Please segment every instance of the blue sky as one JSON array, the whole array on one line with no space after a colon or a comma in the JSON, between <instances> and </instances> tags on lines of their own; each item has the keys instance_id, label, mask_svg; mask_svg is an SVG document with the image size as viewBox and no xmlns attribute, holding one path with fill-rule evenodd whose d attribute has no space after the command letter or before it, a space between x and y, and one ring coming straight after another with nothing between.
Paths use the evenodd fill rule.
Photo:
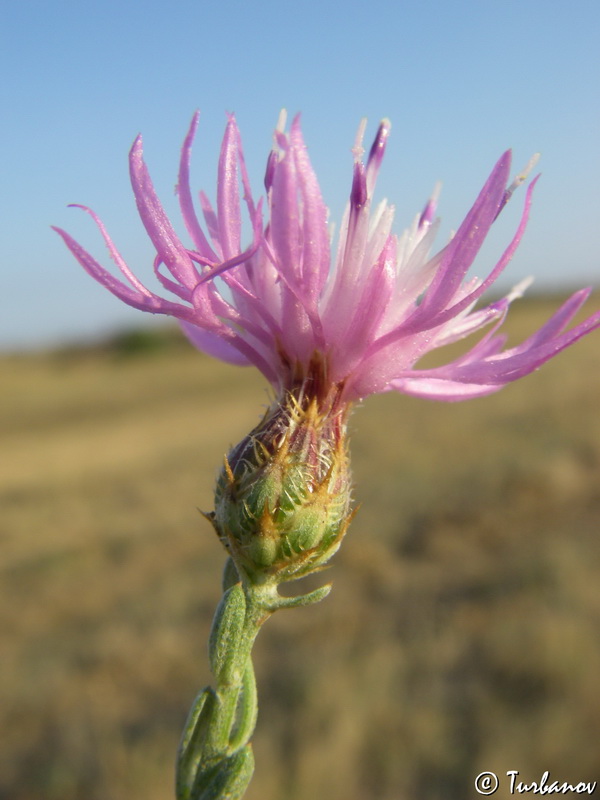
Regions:
<instances>
[{"instance_id":1,"label":"blue sky","mask_svg":"<svg viewBox=\"0 0 600 800\"><path fill-rule=\"evenodd\" d=\"M24 0L5 4L0 12L0 91L2 98L0 207L3 311L0 321L0 349L78 341L143 322L142 314L124 306L84 274L49 225L63 226L107 264L104 248L88 217L65 206L75 201L90 205L100 215L131 266L142 278L151 272L152 252L138 219L127 176L127 152L138 131L144 134L146 158L159 195L177 219L173 194L180 145L195 108L203 113L193 161L193 184L213 194L219 143L228 110L237 114L253 184L259 194L273 128L280 108L302 112L304 134L333 220L340 218L350 184L352 143L360 117L368 116L371 136L382 116L392 119L393 129L380 180L380 193L397 206L396 228L399 233L423 204L437 179L444 182L439 211L444 223L440 243L460 222L503 149L513 147L516 171L540 150L542 178L536 191L532 219L525 240L507 272L505 284L536 274L536 287L567 287L600 283L599 162L600 96L599 65L600 4L595 0L515 0L468 2L382 0L375 4L321 0L287 3L283 0L210 0L103 0L99 2ZM523 193L504 214L476 266L477 275L488 271L516 224Z\"/></svg>"}]
</instances>

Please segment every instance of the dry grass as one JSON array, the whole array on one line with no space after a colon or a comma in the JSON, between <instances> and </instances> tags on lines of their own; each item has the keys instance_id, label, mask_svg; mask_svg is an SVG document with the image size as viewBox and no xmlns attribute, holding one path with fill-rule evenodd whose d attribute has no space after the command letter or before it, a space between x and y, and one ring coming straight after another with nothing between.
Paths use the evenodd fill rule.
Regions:
<instances>
[{"instance_id":1,"label":"dry grass","mask_svg":"<svg viewBox=\"0 0 600 800\"><path fill-rule=\"evenodd\" d=\"M599 779L600 675L600 374L596 334L534 375L488 399L453 405L433 404L394 395L371 398L353 417L353 461L360 511L329 575L335 591L320 607L281 612L264 628L255 651L262 710L255 742L258 768L247 800L461 800L475 795L471 784L478 771L519 769L524 778L538 779L546 768L563 780ZM2 570L0 727L6 736L0 754L0 800L162 800L172 796L172 762L180 730L193 694L209 679L204 645L219 592L221 547L195 507L210 508L213 479L224 451L252 427L266 401L265 386L254 373L216 364L168 338L147 352L130 341L92 351L5 357L0 361L2 461L0 465ZM518 304L511 320L515 335L525 335L544 319L557 302L541 300Z\"/></svg>"}]
</instances>

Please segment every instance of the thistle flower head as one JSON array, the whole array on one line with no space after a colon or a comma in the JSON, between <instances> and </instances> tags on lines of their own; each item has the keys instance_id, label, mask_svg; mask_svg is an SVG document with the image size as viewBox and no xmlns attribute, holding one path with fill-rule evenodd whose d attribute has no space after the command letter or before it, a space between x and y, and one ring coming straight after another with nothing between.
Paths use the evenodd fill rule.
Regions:
<instances>
[{"instance_id":1,"label":"thistle flower head","mask_svg":"<svg viewBox=\"0 0 600 800\"><path fill-rule=\"evenodd\" d=\"M204 193L199 194L204 225L198 217L189 182L190 153L199 117L195 115L182 149L178 186L181 212L192 246L183 245L161 206L143 160L141 138L136 139L130 154L130 175L139 213L157 254L153 265L157 278L174 299L165 299L146 287L127 266L97 216L88 208L124 280L114 277L66 232L56 229L83 267L121 300L139 309L176 317L191 341L200 349L227 362L258 367L282 396L303 384L321 401L333 392L345 403L376 393L393 390L424 397L451 401L486 395L527 374L600 324L600 311L570 330L565 330L591 290L576 291L540 330L519 345L504 350L505 338L499 331L511 301L522 293L522 284L502 299L476 309L476 303L502 272L517 248L528 219L535 179L526 190L521 221L500 259L484 279L468 278L468 273L496 217L526 176L522 172L510 183L510 152L503 153L454 237L439 252L431 254L437 229L435 193L401 237L392 232L394 210L385 201L372 208L373 193L390 131L390 122L382 121L365 160L362 124L353 149L354 161L349 201L335 246L331 246L325 204L305 146L298 116L285 133L283 117L277 127L265 174L267 219L263 221L263 202L253 200L235 118L229 117L220 153L215 208ZM483 336L464 354L441 367L419 368L419 361L427 352L484 330ZM242 244L242 205L246 207L252 233L247 247Z\"/></svg>"},{"instance_id":2,"label":"thistle flower head","mask_svg":"<svg viewBox=\"0 0 600 800\"><path fill-rule=\"evenodd\" d=\"M301 392L288 393L273 404L257 427L229 453L219 477L215 494L215 511L209 517L242 576L253 583L293 580L320 568L338 548L350 521L351 490L346 425L349 408L346 404L322 406L315 397Z\"/></svg>"}]
</instances>

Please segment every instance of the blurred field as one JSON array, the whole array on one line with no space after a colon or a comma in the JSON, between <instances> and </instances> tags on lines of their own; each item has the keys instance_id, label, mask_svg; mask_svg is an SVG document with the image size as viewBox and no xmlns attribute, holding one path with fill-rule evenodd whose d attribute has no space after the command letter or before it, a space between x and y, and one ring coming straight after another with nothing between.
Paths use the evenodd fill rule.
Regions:
<instances>
[{"instance_id":1,"label":"blurred field","mask_svg":"<svg viewBox=\"0 0 600 800\"><path fill-rule=\"evenodd\" d=\"M257 770L247 800L459 800L474 797L473 780L481 770L519 770L523 779L539 780L545 769L560 780L600 780L600 335L588 337L534 375L492 397L463 404L435 404L394 395L371 398L352 417L352 453L359 512L327 578L335 583L332 595L318 607L281 612L267 623L257 642L256 663L261 705L255 744ZM213 481L224 452L255 424L268 397L260 376L203 358L172 334L121 337L109 347L0 358L1 495L0 718L0 800L164 800L172 796L174 754L187 709L197 690L209 680L205 644L219 589L223 552L197 508L210 509ZM533 331L558 303L557 298L516 303L509 328L517 338Z\"/></svg>"}]
</instances>

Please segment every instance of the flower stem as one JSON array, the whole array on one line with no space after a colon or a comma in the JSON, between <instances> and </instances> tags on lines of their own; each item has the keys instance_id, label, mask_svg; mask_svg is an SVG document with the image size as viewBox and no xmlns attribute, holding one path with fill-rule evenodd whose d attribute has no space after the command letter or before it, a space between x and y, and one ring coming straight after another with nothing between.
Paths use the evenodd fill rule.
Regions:
<instances>
[{"instance_id":1,"label":"flower stem","mask_svg":"<svg viewBox=\"0 0 600 800\"><path fill-rule=\"evenodd\" d=\"M329 584L308 594L295 597L279 596L276 581L259 584L240 581L230 561L225 570L224 593L216 612L209 639L209 658L216 688L206 687L197 696L188 715L178 752L176 776L176 800L241 800L253 775L254 761L250 740L256 724L257 712L257 692L251 653L254 641L263 623L278 608L312 604L324 598L331 591Z\"/></svg>"}]
</instances>

